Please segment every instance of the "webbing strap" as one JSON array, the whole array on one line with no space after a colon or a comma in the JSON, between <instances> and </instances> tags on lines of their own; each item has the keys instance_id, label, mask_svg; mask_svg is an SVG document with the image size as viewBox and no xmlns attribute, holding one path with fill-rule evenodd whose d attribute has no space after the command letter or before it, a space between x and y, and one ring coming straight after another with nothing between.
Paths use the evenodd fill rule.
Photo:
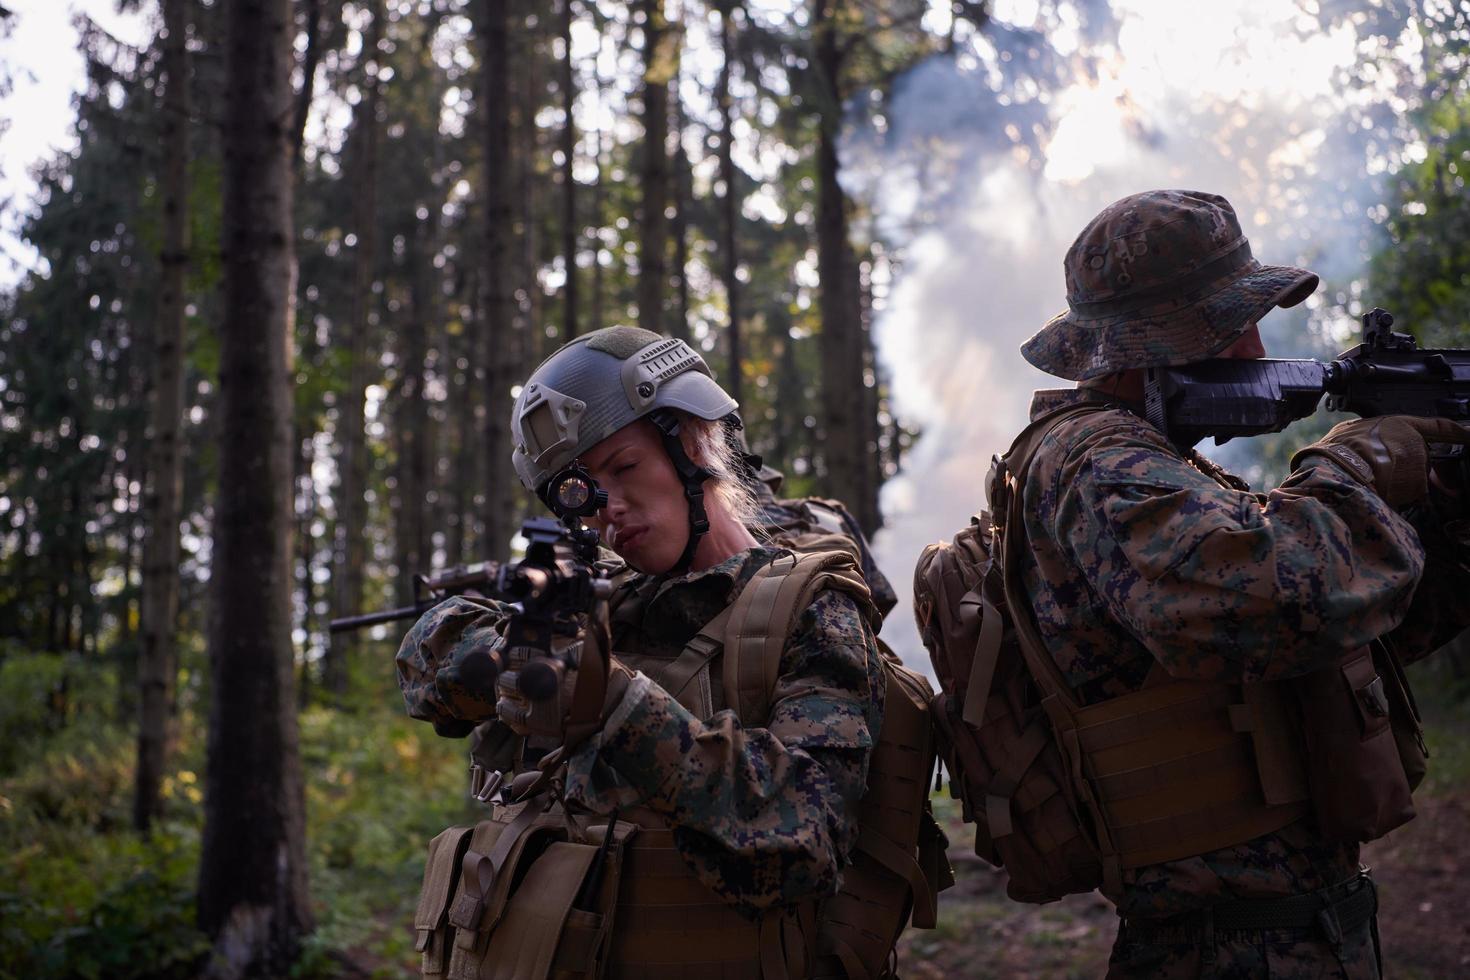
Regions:
<instances>
[{"instance_id":1,"label":"webbing strap","mask_svg":"<svg viewBox=\"0 0 1470 980\"><path fill-rule=\"evenodd\" d=\"M872 980L873 974L869 971L851 945L841 938L832 935L831 945L842 965L847 977L851 980Z\"/></svg>"},{"instance_id":2,"label":"webbing strap","mask_svg":"<svg viewBox=\"0 0 1470 980\"><path fill-rule=\"evenodd\" d=\"M992 841L999 840L1015 832L1011 814L1011 801L1022 778L1050 740L1044 721L1037 719L1031 722L1010 755L1010 762L1006 769L996 774L989 784L985 804L988 832Z\"/></svg>"},{"instance_id":3,"label":"webbing strap","mask_svg":"<svg viewBox=\"0 0 1470 980\"><path fill-rule=\"evenodd\" d=\"M764 913L760 921L759 953L763 980L788 980L788 975L784 948L782 920L784 916L781 909L772 909Z\"/></svg>"},{"instance_id":4,"label":"webbing strap","mask_svg":"<svg viewBox=\"0 0 1470 980\"><path fill-rule=\"evenodd\" d=\"M581 886L598 854L596 847L566 842L554 842L531 863L516 893L516 900L508 903L502 928L496 930L475 975L486 980L546 980L556 956L564 925Z\"/></svg>"},{"instance_id":5,"label":"webbing strap","mask_svg":"<svg viewBox=\"0 0 1470 980\"><path fill-rule=\"evenodd\" d=\"M725 626L731 615L734 606L726 606L718 615L703 627L687 644L679 656L662 669L654 679L672 696L677 698L705 665L723 648Z\"/></svg>"},{"instance_id":6,"label":"webbing strap","mask_svg":"<svg viewBox=\"0 0 1470 980\"><path fill-rule=\"evenodd\" d=\"M984 595L983 584L962 598L962 603L971 599L978 591L981 608L980 631L964 698L963 720L978 730L983 722L991 688L1001 649L1004 630L1002 617L988 596Z\"/></svg>"},{"instance_id":7,"label":"webbing strap","mask_svg":"<svg viewBox=\"0 0 1470 980\"><path fill-rule=\"evenodd\" d=\"M912 924L917 928L933 928L936 920L936 903L923 870L912 854L866 824L860 831L856 849L866 853L894 874L908 883L913 899Z\"/></svg>"},{"instance_id":8,"label":"webbing strap","mask_svg":"<svg viewBox=\"0 0 1470 980\"><path fill-rule=\"evenodd\" d=\"M848 551L834 551L780 556L756 572L730 607L730 617L726 624L722 674L725 701L747 726L760 726L766 722L784 648L799 614L809 603L811 598L820 588L838 588L855 596L866 613L871 606L870 593Z\"/></svg>"},{"instance_id":9,"label":"webbing strap","mask_svg":"<svg viewBox=\"0 0 1470 980\"><path fill-rule=\"evenodd\" d=\"M541 801L533 800L527 803L524 808L499 835L488 854L480 855L473 851L467 851L463 860L462 882L475 881L477 885L480 899L487 902L512 851L550 805L550 796ZM482 930L487 931L495 925L504 909L503 905L495 910L495 918L489 923L481 923Z\"/></svg>"},{"instance_id":10,"label":"webbing strap","mask_svg":"<svg viewBox=\"0 0 1470 980\"><path fill-rule=\"evenodd\" d=\"M745 723L757 726L764 723L770 688L774 685L776 665L771 668L770 684L765 683L767 641L774 627L771 619L782 584L799 563L797 555L781 555L758 571L746 585L730 608L731 616L726 625L723 677L725 700Z\"/></svg>"}]
</instances>

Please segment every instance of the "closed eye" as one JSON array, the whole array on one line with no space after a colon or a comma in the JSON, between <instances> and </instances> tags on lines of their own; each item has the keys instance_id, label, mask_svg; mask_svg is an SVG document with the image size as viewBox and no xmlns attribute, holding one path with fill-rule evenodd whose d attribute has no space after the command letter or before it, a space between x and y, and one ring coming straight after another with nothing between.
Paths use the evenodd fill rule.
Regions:
<instances>
[{"instance_id":1,"label":"closed eye","mask_svg":"<svg viewBox=\"0 0 1470 980\"><path fill-rule=\"evenodd\" d=\"M637 465L637 461L631 461L615 467L613 471L614 475L620 475L632 469Z\"/></svg>"}]
</instances>

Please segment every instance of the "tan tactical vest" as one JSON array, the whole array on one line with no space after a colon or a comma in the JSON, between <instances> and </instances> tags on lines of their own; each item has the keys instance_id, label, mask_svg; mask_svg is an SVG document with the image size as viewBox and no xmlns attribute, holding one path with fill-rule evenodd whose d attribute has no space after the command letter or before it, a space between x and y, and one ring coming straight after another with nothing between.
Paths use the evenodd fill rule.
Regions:
<instances>
[{"instance_id":1,"label":"tan tactical vest","mask_svg":"<svg viewBox=\"0 0 1470 980\"><path fill-rule=\"evenodd\" d=\"M492 818L473 828L451 828L433 842L416 919L424 976L463 980L491 977L724 978L885 977L896 938L911 915L916 927L934 926L936 891L950 883L942 838L927 809L927 783L935 759L926 709L931 693L925 680L902 667L884 648L887 683L884 722L870 760L868 790L859 806L860 838L839 894L823 902L772 911L751 921L700 882L680 856L666 821L645 809L620 813L610 842L605 823L587 826L537 802L494 808ZM822 588L846 591L877 620L853 560L846 551L783 556L756 574L733 603L702 629L676 658L617 654L625 664L646 673L699 718L729 706L750 727L765 724L782 651L799 614Z\"/></svg>"}]
</instances>

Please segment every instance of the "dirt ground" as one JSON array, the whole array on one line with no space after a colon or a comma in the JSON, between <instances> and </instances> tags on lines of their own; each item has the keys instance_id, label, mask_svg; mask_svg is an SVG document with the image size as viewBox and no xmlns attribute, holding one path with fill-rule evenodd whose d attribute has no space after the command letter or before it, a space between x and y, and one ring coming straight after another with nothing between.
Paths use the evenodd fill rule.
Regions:
<instances>
[{"instance_id":1,"label":"dirt ground","mask_svg":"<svg viewBox=\"0 0 1470 980\"><path fill-rule=\"evenodd\" d=\"M947 812L945 821L958 883L942 895L937 929L908 931L900 945L901 974L911 980L966 978L1094 978L1103 976L1117 922L1111 906L1097 894L1074 896L1045 906L1021 905L1005 898L1005 875L972 856L970 834ZM1385 976L1410 980L1470 977L1470 793L1419 798L1417 818L1387 838L1364 848L1364 861L1372 867L1380 890L1380 930L1384 945Z\"/></svg>"}]
</instances>

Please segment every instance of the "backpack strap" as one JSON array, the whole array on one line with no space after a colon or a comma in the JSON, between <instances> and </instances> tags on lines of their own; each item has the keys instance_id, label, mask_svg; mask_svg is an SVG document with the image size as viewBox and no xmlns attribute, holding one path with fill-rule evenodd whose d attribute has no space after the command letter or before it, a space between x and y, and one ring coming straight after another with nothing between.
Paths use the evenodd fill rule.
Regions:
<instances>
[{"instance_id":1,"label":"backpack strap","mask_svg":"<svg viewBox=\"0 0 1470 980\"><path fill-rule=\"evenodd\" d=\"M731 606L724 632L723 682L725 702L747 726L763 725L767 718L784 648L799 616L819 590L836 588L853 595L871 625L876 615L867 586L851 554L844 550L782 555L758 571L745 586Z\"/></svg>"},{"instance_id":2,"label":"backpack strap","mask_svg":"<svg viewBox=\"0 0 1470 980\"><path fill-rule=\"evenodd\" d=\"M994 531L1000 554L1001 581L990 585L991 590L999 585L1019 647L1032 678L1043 695L1043 705L1071 773L1072 790L1090 814L1103 862L1104 889L1114 893L1122 886L1119 850L1112 840L1101 804L1095 797L1082 771L1076 717L1081 706L1043 642L1021 582L1020 559L1025 550L1024 507L1025 482L1036 450L1054 430L1071 419L1106 408L1099 404L1071 405L1038 418L1019 435L1005 456L994 459L988 486L990 504L997 518ZM1009 816L1009 798L988 801L986 813L999 812ZM1006 796L1015 789L1002 785L1000 796ZM1033 735L1045 735L1038 724Z\"/></svg>"},{"instance_id":3,"label":"backpack strap","mask_svg":"<svg viewBox=\"0 0 1470 980\"><path fill-rule=\"evenodd\" d=\"M1003 457L995 457L987 483L987 491L994 518L994 533L999 545L1001 577L998 581L988 575L981 587L988 587L995 599L1002 599L1010 612L1019 645L1032 675L1046 697L1056 699L1068 714L1075 714L1080 705L1042 641L1031 613L1029 601L1021 589L1019 561L1024 549L1024 498L1025 484L1035 452L1050 434L1067 421L1113 407L1104 403L1087 403L1066 406L1041 416L1023 430Z\"/></svg>"}]
</instances>

